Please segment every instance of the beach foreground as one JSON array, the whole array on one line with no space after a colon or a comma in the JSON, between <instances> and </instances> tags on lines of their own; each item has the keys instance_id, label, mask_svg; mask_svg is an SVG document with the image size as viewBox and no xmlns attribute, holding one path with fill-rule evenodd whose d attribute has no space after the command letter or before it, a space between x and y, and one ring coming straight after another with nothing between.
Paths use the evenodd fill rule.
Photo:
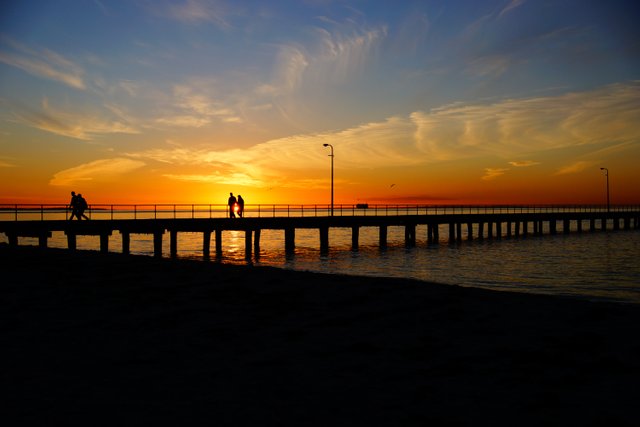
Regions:
<instances>
[{"instance_id":1,"label":"beach foreground","mask_svg":"<svg viewBox=\"0 0 640 427\"><path fill-rule=\"evenodd\" d=\"M0 264L2 275L2 358L3 418L16 424L63 425L311 425L479 425L511 422L515 425L639 425L640 371L640 306L592 302L541 296L495 292L408 280L328 275L192 261L130 256L0 245Z\"/></svg>"}]
</instances>

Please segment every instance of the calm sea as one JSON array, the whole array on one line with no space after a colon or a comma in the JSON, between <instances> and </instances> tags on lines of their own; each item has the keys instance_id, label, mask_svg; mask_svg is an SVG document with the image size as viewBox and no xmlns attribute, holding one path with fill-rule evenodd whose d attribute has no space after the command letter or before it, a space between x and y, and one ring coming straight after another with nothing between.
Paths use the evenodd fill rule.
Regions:
<instances>
[{"instance_id":1,"label":"calm sea","mask_svg":"<svg viewBox=\"0 0 640 427\"><path fill-rule=\"evenodd\" d=\"M223 263L273 266L286 269L371 276L397 277L507 291L560 295L599 300L640 303L640 230L605 231L536 236L494 240L476 240L450 244L445 241L430 246L426 241L426 227L417 227L417 247L407 249L404 245L404 229L400 227L389 227L388 248L381 250L378 245L378 228L364 226L360 231L360 245L357 251L351 250L351 229L331 229L329 237L330 249L328 254L322 255L319 249L319 234L317 230L297 230L295 254L287 256L284 250L284 233L280 231L262 230L260 252L245 260L244 232L223 232ZM178 238L178 257L202 259L202 233L179 233ZM153 239L151 235L131 235L131 253L151 256L153 252ZM100 239L96 236L78 236L78 249L98 250ZM66 238L63 233L54 233L49 242L50 247L66 248ZM121 251L121 237L117 232L110 238L109 249L114 252ZM20 244L37 245L37 239L21 238ZM168 233L164 241L163 255L169 256ZM441 228L440 236L447 236L447 229ZM0 241L7 241L5 235L0 235Z\"/></svg>"}]
</instances>

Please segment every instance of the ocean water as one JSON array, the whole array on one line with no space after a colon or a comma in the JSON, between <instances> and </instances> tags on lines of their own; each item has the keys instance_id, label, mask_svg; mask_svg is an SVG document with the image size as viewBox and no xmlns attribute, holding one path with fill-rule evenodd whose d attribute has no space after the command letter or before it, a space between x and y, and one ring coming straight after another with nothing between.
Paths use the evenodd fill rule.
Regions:
<instances>
[{"instance_id":1,"label":"ocean water","mask_svg":"<svg viewBox=\"0 0 640 427\"><path fill-rule=\"evenodd\" d=\"M261 230L260 251L245 258L245 232L225 231L222 238L223 254L219 260L215 256L214 242L211 243L212 260L203 260L202 251L203 237L201 233L179 233L178 238L178 257L197 259L209 262L273 266L279 268L329 273L410 278L428 281L506 291L560 295L597 300L640 303L640 230L601 231L563 234L560 227L558 234L512 238L473 240L450 244L442 238L449 232L444 227L440 229L441 242L428 245L426 227L418 226L416 247L406 248L404 242L404 227L388 227L388 248L380 250L378 242L378 229L374 227L360 228L360 244L357 250L351 250L351 229L330 229L329 238L330 248L328 253L320 254L318 230L297 230L295 254L286 254L284 250L284 232L279 230ZM131 235L131 253L153 256L153 237L149 235ZM94 250L99 249L99 238L95 236L78 236L77 249ZM66 248L66 237L57 231L49 241L49 247ZM121 237L116 231L109 240L109 251L121 252ZM169 256L169 237L166 233L163 242L163 256ZM19 245L37 245L37 239L20 238ZM0 233L0 242L6 242L6 237Z\"/></svg>"}]
</instances>

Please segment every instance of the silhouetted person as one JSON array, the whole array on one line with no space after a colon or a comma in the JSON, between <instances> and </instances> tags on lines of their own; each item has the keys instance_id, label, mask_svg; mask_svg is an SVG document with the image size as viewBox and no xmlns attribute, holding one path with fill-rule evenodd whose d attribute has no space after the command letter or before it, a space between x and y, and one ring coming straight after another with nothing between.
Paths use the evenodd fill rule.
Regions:
<instances>
[{"instance_id":1,"label":"silhouetted person","mask_svg":"<svg viewBox=\"0 0 640 427\"><path fill-rule=\"evenodd\" d=\"M71 215L68 220L72 220L75 216L79 221L81 219L80 215L78 212L79 205L79 201L78 197L74 191L71 191L71 199L69 204L69 208L72 210Z\"/></svg>"},{"instance_id":2,"label":"silhouetted person","mask_svg":"<svg viewBox=\"0 0 640 427\"><path fill-rule=\"evenodd\" d=\"M235 218L235 209L237 202L237 200L233 193L230 193L230 196L228 200L229 212L230 219L231 218Z\"/></svg>"},{"instance_id":3,"label":"silhouetted person","mask_svg":"<svg viewBox=\"0 0 640 427\"><path fill-rule=\"evenodd\" d=\"M244 200L241 195L238 195L237 201L238 207L238 215L239 217L243 217L244 205Z\"/></svg>"},{"instance_id":4,"label":"silhouetted person","mask_svg":"<svg viewBox=\"0 0 640 427\"><path fill-rule=\"evenodd\" d=\"M91 219L85 215L84 212L88 207L88 205L86 201L82 196L83 195L79 194L77 196L77 210L76 215L80 221L83 217L87 220Z\"/></svg>"}]
</instances>

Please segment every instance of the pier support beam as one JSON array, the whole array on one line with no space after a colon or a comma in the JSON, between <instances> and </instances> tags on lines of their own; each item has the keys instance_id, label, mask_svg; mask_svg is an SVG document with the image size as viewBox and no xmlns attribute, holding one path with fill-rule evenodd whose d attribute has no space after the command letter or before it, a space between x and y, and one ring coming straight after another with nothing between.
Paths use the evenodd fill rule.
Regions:
<instances>
[{"instance_id":1,"label":"pier support beam","mask_svg":"<svg viewBox=\"0 0 640 427\"><path fill-rule=\"evenodd\" d=\"M454 243L455 241L455 224L453 223L449 223L449 243Z\"/></svg>"},{"instance_id":2,"label":"pier support beam","mask_svg":"<svg viewBox=\"0 0 640 427\"><path fill-rule=\"evenodd\" d=\"M416 225L414 224L409 224L405 226L405 245L408 247L414 247L416 244Z\"/></svg>"},{"instance_id":3,"label":"pier support beam","mask_svg":"<svg viewBox=\"0 0 640 427\"><path fill-rule=\"evenodd\" d=\"M252 256L252 244L253 246L252 239L253 234L252 230L248 229L249 230L245 230L245 259L250 260Z\"/></svg>"},{"instance_id":4,"label":"pier support beam","mask_svg":"<svg viewBox=\"0 0 640 427\"><path fill-rule=\"evenodd\" d=\"M483 240L484 238L484 226L485 226L484 222L479 222L478 225L478 239Z\"/></svg>"},{"instance_id":5,"label":"pier support beam","mask_svg":"<svg viewBox=\"0 0 640 427\"><path fill-rule=\"evenodd\" d=\"M526 220L522 222L522 233L523 237L527 237L528 231L528 223Z\"/></svg>"},{"instance_id":6,"label":"pier support beam","mask_svg":"<svg viewBox=\"0 0 640 427\"><path fill-rule=\"evenodd\" d=\"M387 226L382 224L379 228L379 245L381 249L385 249L387 246Z\"/></svg>"},{"instance_id":7,"label":"pier support beam","mask_svg":"<svg viewBox=\"0 0 640 427\"><path fill-rule=\"evenodd\" d=\"M502 223L501 221L497 221L496 224L496 237L499 241L502 237Z\"/></svg>"},{"instance_id":8,"label":"pier support beam","mask_svg":"<svg viewBox=\"0 0 640 427\"><path fill-rule=\"evenodd\" d=\"M211 234L211 230L207 230L203 232L203 258L205 259L209 259L210 257L210 252Z\"/></svg>"},{"instance_id":9,"label":"pier support beam","mask_svg":"<svg viewBox=\"0 0 640 427\"><path fill-rule=\"evenodd\" d=\"M551 235L553 235L557 234L557 221L554 219L550 220L549 221L549 231ZM541 233L542 235L542 232Z\"/></svg>"},{"instance_id":10,"label":"pier support beam","mask_svg":"<svg viewBox=\"0 0 640 427\"><path fill-rule=\"evenodd\" d=\"M46 233L48 234L42 234L38 237L39 241L39 247L42 248L47 248L48 242L48 238L51 237L51 233Z\"/></svg>"},{"instance_id":11,"label":"pier support beam","mask_svg":"<svg viewBox=\"0 0 640 427\"><path fill-rule=\"evenodd\" d=\"M122 253L126 255L130 254L130 233L126 231L120 231L122 238Z\"/></svg>"},{"instance_id":12,"label":"pier support beam","mask_svg":"<svg viewBox=\"0 0 640 427\"><path fill-rule=\"evenodd\" d=\"M154 257L161 258L162 256L162 243L164 231L157 231L155 232L154 233Z\"/></svg>"},{"instance_id":13,"label":"pier support beam","mask_svg":"<svg viewBox=\"0 0 640 427\"><path fill-rule=\"evenodd\" d=\"M577 221L576 219L576 229L578 233L582 233L583 229L582 219L578 219Z\"/></svg>"},{"instance_id":14,"label":"pier support beam","mask_svg":"<svg viewBox=\"0 0 640 427\"><path fill-rule=\"evenodd\" d=\"M222 229L216 229L214 230L215 236L215 243L216 257L221 259L222 255Z\"/></svg>"},{"instance_id":15,"label":"pier support beam","mask_svg":"<svg viewBox=\"0 0 640 427\"><path fill-rule=\"evenodd\" d=\"M457 224L456 222L456 235L457 233L456 239L459 243L462 239L462 224L458 222Z\"/></svg>"},{"instance_id":16,"label":"pier support beam","mask_svg":"<svg viewBox=\"0 0 640 427\"><path fill-rule=\"evenodd\" d=\"M261 229L257 228L254 232L254 248L255 256L259 258L260 250L260 245Z\"/></svg>"},{"instance_id":17,"label":"pier support beam","mask_svg":"<svg viewBox=\"0 0 640 427\"><path fill-rule=\"evenodd\" d=\"M488 233L487 238L492 239L493 237L493 222L488 222L487 225L487 229Z\"/></svg>"},{"instance_id":18,"label":"pier support beam","mask_svg":"<svg viewBox=\"0 0 640 427\"><path fill-rule=\"evenodd\" d=\"M520 236L520 225L521 227L520 221L515 221L514 226L514 233L516 238L519 238Z\"/></svg>"},{"instance_id":19,"label":"pier support beam","mask_svg":"<svg viewBox=\"0 0 640 427\"><path fill-rule=\"evenodd\" d=\"M352 249L353 251L357 251L359 247L359 228L360 227L356 226L352 228Z\"/></svg>"},{"instance_id":20,"label":"pier support beam","mask_svg":"<svg viewBox=\"0 0 640 427\"><path fill-rule=\"evenodd\" d=\"M170 234L170 257L173 258L177 257L177 231L171 229Z\"/></svg>"},{"instance_id":21,"label":"pier support beam","mask_svg":"<svg viewBox=\"0 0 640 427\"><path fill-rule=\"evenodd\" d=\"M77 243L76 234L72 232L66 232L68 249L72 251L76 251Z\"/></svg>"},{"instance_id":22,"label":"pier support beam","mask_svg":"<svg viewBox=\"0 0 640 427\"><path fill-rule=\"evenodd\" d=\"M103 253L108 253L109 243L109 237L111 233L102 233L104 234L100 234L100 252Z\"/></svg>"},{"instance_id":23,"label":"pier support beam","mask_svg":"<svg viewBox=\"0 0 640 427\"><path fill-rule=\"evenodd\" d=\"M467 225L467 239L468 241L472 241L473 239L473 224L470 222L468 222Z\"/></svg>"},{"instance_id":24,"label":"pier support beam","mask_svg":"<svg viewBox=\"0 0 640 427\"><path fill-rule=\"evenodd\" d=\"M294 253L295 249L295 228L286 228L285 231L285 253L290 254Z\"/></svg>"},{"instance_id":25,"label":"pier support beam","mask_svg":"<svg viewBox=\"0 0 640 427\"><path fill-rule=\"evenodd\" d=\"M323 254L327 254L329 251L329 228L325 226L326 227L320 227L319 231L320 239L320 252Z\"/></svg>"}]
</instances>

